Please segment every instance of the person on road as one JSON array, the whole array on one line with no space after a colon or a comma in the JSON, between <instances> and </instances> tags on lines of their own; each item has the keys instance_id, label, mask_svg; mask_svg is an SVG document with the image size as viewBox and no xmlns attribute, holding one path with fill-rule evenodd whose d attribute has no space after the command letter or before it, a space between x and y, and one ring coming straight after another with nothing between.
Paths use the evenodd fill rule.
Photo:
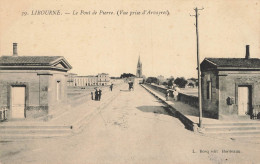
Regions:
<instances>
[{"instance_id":1,"label":"person on road","mask_svg":"<svg viewBox=\"0 0 260 164\"><path fill-rule=\"evenodd\" d=\"M98 101L100 101L102 93L102 91L103 90L99 89L98 94Z\"/></svg>"},{"instance_id":2,"label":"person on road","mask_svg":"<svg viewBox=\"0 0 260 164\"><path fill-rule=\"evenodd\" d=\"M91 90L91 98L93 101L93 92Z\"/></svg>"},{"instance_id":3,"label":"person on road","mask_svg":"<svg viewBox=\"0 0 260 164\"><path fill-rule=\"evenodd\" d=\"M177 101L178 101L178 91L176 90L175 89L173 93L174 97L174 100Z\"/></svg>"},{"instance_id":4,"label":"person on road","mask_svg":"<svg viewBox=\"0 0 260 164\"><path fill-rule=\"evenodd\" d=\"M132 83L128 82L129 87L129 91L131 91L131 84Z\"/></svg>"},{"instance_id":5,"label":"person on road","mask_svg":"<svg viewBox=\"0 0 260 164\"><path fill-rule=\"evenodd\" d=\"M98 98L98 90L96 88L95 93L95 99L97 102Z\"/></svg>"},{"instance_id":6,"label":"person on road","mask_svg":"<svg viewBox=\"0 0 260 164\"><path fill-rule=\"evenodd\" d=\"M133 88L133 82L130 81L129 84L129 90L130 92Z\"/></svg>"},{"instance_id":7,"label":"person on road","mask_svg":"<svg viewBox=\"0 0 260 164\"><path fill-rule=\"evenodd\" d=\"M166 101L170 100L169 99L169 95L170 93L168 89L167 90L165 94L166 98Z\"/></svg>"},{"instance_id":8,"label":"person on road","mask_svg":"<svg viewBox=\"0 0 260 164\"><path fill-rule=\"evenodd\" d=\"M110 89L112 92L113 86L113 84L110 85Z\"/></svg>"}]
</instances>

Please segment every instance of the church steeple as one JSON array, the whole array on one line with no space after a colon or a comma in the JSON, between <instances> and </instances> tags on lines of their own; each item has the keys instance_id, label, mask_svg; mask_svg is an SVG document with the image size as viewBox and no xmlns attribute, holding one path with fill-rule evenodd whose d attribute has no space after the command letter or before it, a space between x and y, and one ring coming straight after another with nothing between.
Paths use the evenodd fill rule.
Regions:
<instances>
[{"instance_id":1,"label":"church steeple","mask_svg":"<svg viewBox=\"0 0 260 164\"><path fill-rule=\"evenodd\" d=\"M140 58L140 54L139 56L137 66L136 77L141 78L142 76L142 64Z\"/></svg>"}]
</instances>

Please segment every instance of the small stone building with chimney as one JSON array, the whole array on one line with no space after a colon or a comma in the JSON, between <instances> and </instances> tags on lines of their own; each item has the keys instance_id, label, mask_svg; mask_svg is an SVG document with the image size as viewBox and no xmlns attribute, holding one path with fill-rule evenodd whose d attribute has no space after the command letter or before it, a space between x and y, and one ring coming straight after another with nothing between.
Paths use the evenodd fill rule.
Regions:
<instances>
[{"instance_id":1,"label":"small stone building with chimney","mask_svg":"<svg viewBox=\"0 0 260 164\"><path fill-rule=\"evenodd\" d=\"M203 113L208 115L214 118L227 120L234 119L247 119L259 117L260 107L260 58L250 58L249 51L249 47L247 44L246 49L246 58L205 58L201 65L202 87L202 103Z\"/></svg>"},{"instance_id":2,"label":"small stone building with chimney","mask_svg":"<svg viewBox=\"0 0 260 164\"><path fill-rule=\"evenodd\" d=\"M4 107L8 109L7 115L8 119L12 119L35 118L40 117L46 115L53 110L57 109L60 105L66 102L67 98L67 72L72 68L70 64L66 61L64 57L60 56L18 56L17 51L17 45L15 42L13 45L13 56L0 56L0 107Z\"/></svg>"}]
</instances>

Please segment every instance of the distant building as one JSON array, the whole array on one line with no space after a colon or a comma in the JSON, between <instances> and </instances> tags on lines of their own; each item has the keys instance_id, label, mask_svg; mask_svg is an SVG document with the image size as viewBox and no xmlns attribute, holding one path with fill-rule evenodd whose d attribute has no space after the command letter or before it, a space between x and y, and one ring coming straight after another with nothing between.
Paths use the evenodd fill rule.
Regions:
<instances>
[{"instance_id":1,"label":"distant building","mask_svg":"<svg viewBox=\"0 0 260 164\"><path fill-rule=\"evenodd\" d=\"M77 87L88 86L99 86L110 85L110 79L109 74L105 73L101 73L95 76L93 75L83 76L74 76L73 79L73 86L79 86Z\"/></svg>"},{"instance_id":2,"label":"distant building","mask_svg":"<svg viewBox=\"0 0 260 164\"><path fill-rule=\"evenodd\" d=\"M109 82L110 84L110 79L109 74L105 73L101 73L97 75L98 83L98 85L102 85L102 86L106 85L110 85Z\"/></svg>"},{"instance_id":3,"label":"distant building","mask_svg":"<svg viewBox=\"0 0 260 164\"><path fill-rule=\"evenodd\" d=\"M136 77L138 78L142 78L142 64L140 60L140 56L139 55L137 66Z\"/></svg>"},{"instance_id":4,"label":"distant building","mask_svg":"<svg viewBox=\"0 0 260 164\"><path fill-rule=\"evenodd\" d=\"M250 58L249 51L249 45L246 48L246 58L205 58L201 64L202 84L202 104L203 110L213 117L219 119L244 118L251 118L255 115L259 115L260 109L260 58Z\"/></svg>"},{"instance_id":5,"label":"distant building","mask_svg":"<svg viewBox=\"0 0 260 164\"><path fill-rule=\"evenodd\" d=\"M98 85L98 80L97 76L92 75L88 75L87 77L86 75L87 79L86 77L87 83L84 83L88 85L87 86L91 85L90 86L94 85Z\"/></svg>"},{"instance_id":6,"label":"distant building","mask_svg":"<svg viewBox=\"0 0 260 164\"><path fill-rule=\"evenodd\" d=\"M72 68L70 64L66 61L64 57L60 56L18 56L17 51L17 45L15 42L13 45L13 56L0 56L0 107L8 108L8 119L36 118L45 115L51 111L56 109L55 106L63 104L67 101L67 71Z\"/></svg>"},{"instance_id":7,"label":"distant building","mask_svg":"<svg viewBox=\"0 0 260 164\"><path fill-rule=\"evenodd\" d=\"M167 77L167 80L174 79L173 75L172 77L171 75L168 79Z\"/></svg>"},{"instance_id":8,"label":"distant building","mask_svg":"<svg viewBox=\"0 0 260 164\"><path fill-rule=\"evenodd\" d=\"M68 73L68 77L67 86L74 86L74 77L78 75L74 73Z\"/></svg>"},{"instance_id":9,"label":"distant building","mask_svg":"<svg viewBox=\"0 0 260 164\"><path fill-rule=\"evenodd\" d=\"M190 78L191 79L187 79L187 85L186 83L185 88L197 88L198 84L198 79Z\"/></svg>"},{"instance_id":10,"label":"distant building","mask_svg":"<svg viewBox=\"0 0 260 164\"><path fill-rule=\"evenodd\" d=\"M166 82L166 78L165 80L164 76L160 75L156 77L158 78L156 79L158 79L160 84L163 84L161 83Z\"/></svg>"}]
</instances>

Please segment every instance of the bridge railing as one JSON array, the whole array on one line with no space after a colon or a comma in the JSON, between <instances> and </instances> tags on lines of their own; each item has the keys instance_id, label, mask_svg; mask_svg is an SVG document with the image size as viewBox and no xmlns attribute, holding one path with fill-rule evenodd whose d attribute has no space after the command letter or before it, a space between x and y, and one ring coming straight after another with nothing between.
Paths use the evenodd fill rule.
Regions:
<instances>
[{"instance_id":1,"label":"bridge railing","mask_svg":"<svg viewBox=\"0 0 260 164\"><path fill-rule=\"evenodd\" d=\"M180 101L190 105L194 107L200 108L199 107L199 100L197 96L188 95L183 93L179 93L178 96L178 101Z\"/></svg>"},{"instance_id":2,"label":"bridge railing","mask_svg":"<svg viewBox=\"0 0 260 164\"><path fill-rule=\"evenodd\" d=\"M172 89L169 89L165 87L154 84L145 83L145 85L149 86L149 87L158 91L164 94L166 94L166 93L168 89L170 94L169 96L175 99L175 100L183 102L197 108L199 107L199 100L197 96L190 95L180 92L178 92L178 94L175 93L176 91ZM178 97L175 97L176 96Z\"/></svg>"}]
</instances>

